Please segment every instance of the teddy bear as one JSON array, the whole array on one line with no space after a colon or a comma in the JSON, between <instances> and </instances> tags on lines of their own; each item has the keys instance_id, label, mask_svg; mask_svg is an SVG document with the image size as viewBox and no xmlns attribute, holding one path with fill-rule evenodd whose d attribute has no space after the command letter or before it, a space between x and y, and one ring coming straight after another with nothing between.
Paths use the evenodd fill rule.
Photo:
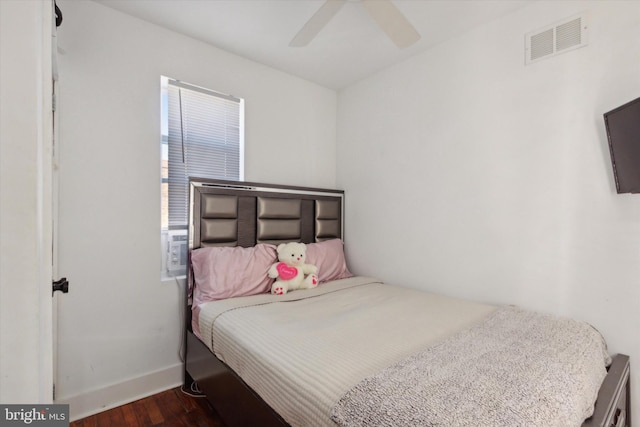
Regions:
<instances>
[{"instance_id":1,"label":"teddy bear","mask_svg":"<svg viewBox=\"0 0 640 427\"><path fill-rule=\"evenodd\" d=\"M305 263L306 257L306 247L305 243L291 242L278 245L277 250L277 255L279 262L274 263L270 268L268 272L268 276L277 280L272 284L271 294L281 295L296 289L308 289L318 286L318 271L317 266Z\"/></svg>"}]
</instances>

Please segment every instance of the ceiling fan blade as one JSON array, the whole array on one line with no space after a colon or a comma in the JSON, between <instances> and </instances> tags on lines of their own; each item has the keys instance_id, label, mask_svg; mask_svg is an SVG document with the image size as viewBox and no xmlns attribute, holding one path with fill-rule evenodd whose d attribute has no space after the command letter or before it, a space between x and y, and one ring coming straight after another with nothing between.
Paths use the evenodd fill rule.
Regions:
<instances>
[{"instance_id":1,"label":"ceiling fan blade","mask_svg":"<svg viewBox=\"0 0 640 427\"><path fill-rule=\"evenodd\" d=\"M343 7L347 0L327 0L321 7L299 31L289 44L290 47L302 47L308 45L342 7Z\"/></svg>"},{"instance_id":2,"label":"ceiling fan blade","mask_svg":"<svg viewBox=\"0 0 640 427\"><path fill-rule=\"evenodd\" d=\"M395 44L400 48L405 48L417 42L421 37L419 33L394 4L389 0L362 0L361 2L367 11L380 27Z\"/></svg>"}]
</instances>

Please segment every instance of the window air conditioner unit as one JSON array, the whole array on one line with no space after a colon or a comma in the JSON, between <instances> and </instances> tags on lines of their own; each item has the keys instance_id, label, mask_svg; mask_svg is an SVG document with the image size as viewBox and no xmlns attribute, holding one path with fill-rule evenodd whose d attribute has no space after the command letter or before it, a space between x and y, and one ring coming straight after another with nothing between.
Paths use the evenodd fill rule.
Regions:
<instances>
[{"instance_id":1,"label":"window air conditioner unit","mask_svg":"<svg viewBox=\"0 0 640 427\"><path fill-rule=\"evenodd\" d=\"M169 276L173 276L185 274L186 270L188 251L188 241L187 230L169 230L167 237L168 240L167 245L167 272Z\"/></svg>"}]
</instances>

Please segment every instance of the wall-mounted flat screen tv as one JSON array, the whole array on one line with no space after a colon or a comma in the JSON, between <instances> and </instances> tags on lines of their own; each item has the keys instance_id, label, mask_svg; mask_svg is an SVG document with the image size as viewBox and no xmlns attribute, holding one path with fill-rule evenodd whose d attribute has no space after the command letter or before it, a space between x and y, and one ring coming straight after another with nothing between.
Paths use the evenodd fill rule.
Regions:
<instances>
[{"instance_id":1,"label":"wall-mounted flat screen tv","mask_svg":"<svg viewBox=\"0 0 640 427\"><path fill-rule=\"evenodd\" d=\"M604 114L605 123L617 193L640 193L640 97Z\"/></svg>"}]
</instances>

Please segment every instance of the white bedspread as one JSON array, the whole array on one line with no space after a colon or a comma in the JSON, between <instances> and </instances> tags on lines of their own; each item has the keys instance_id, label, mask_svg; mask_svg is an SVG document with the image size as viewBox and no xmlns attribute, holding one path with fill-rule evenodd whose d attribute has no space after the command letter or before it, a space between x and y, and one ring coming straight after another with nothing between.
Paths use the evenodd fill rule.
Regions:
<instances>
[{"instance_id":1,"label":"white bedspread","mask_svg":"<svg viewBox=\"0 0 640 427\"><path fill-rule=\"evenodd\" d=\"M261 295L211 302L201 306L199 321L201 335L214 354L228 365L292 426L325 426L334 424L330 417L331 409L346 392L365 378L482 320L496 310L494 306L450 298L440 295L384 284L372 278L354 277L324 284L315 289L296 291L283 296Z\"/></svg>"},{"instance_id":2,"label":"white bedspread","mask_svg":"<svg viewBox=\"0 0 640 427\"><path fill-rule=\"evenodd\" d=\"M333 410L333 419L341 426L380 426L469 427L488 426L523 427L579 427L593 412L593 405L610 360L602 336L586 323L509 306L498 309L485 320L389 367L360 383L342 397Z\"/></svg>"}]
</instances>

